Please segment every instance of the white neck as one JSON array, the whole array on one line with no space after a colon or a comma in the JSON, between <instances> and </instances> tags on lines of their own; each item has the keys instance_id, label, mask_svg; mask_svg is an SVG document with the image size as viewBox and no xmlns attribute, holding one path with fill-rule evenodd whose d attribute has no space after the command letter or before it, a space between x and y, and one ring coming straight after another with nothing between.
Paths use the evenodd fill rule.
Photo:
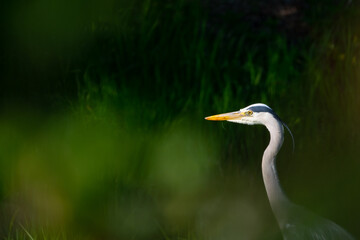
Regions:
<instances>
[{"instance_id":1,"label":"white neck","mask_svg":"<svg viewBox=\"0 0 360 240\"><path fill-rule=\"evenodd\" d=\"M281 228L283 226L286 215L285 215L287 207L291 204L284 193L280 185L276 169L276 156L280 149L282 145L284 138L284 129L282 123L274 118L271 118L265 125L270 133L270 142L268 146L264 152L262 162L262 168L263 178L268 197L273 211L278 222Z\"/></svg>"}]
</instances>

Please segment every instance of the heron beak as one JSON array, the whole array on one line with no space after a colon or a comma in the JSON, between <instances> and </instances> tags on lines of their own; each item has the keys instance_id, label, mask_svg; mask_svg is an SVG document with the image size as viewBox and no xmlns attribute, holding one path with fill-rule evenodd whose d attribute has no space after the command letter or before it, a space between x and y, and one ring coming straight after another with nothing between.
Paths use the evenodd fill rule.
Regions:
<instances>
[{"instance_id":1,"label":"heron beak","mask_svg":"<svg viewBox=\"0 0 360 240\"><path fill-rule=\"evenodd\" d=\"M217 121L224 121L234 119L240 119L246 115L244 113L239 111L235 111L235 112L226 113L210 116L209 116L205 118L206 120Z\"/></svg>"}]
</instances>

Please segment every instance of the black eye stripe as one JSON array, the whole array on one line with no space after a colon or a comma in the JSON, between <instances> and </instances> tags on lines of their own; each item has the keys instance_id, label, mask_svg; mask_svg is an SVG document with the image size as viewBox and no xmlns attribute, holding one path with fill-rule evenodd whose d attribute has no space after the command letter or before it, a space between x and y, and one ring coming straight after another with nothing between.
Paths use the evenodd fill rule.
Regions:
<instances>
[{"instance_id":1,"label":"black eye stripe","mask_svg":"<svg viewBox=\"0 0 360 240\"><path fill-rule=\"evenodd\" d=\"M248 109L248 110L252 110L254 112L258 112L256 113L263 112L267 112L271 114L277 119L282 122L282 121L278 115L271 109L267 107L261 106L254 106L249 108Z\"/></svg>"},{"instance_id":2,"label":"black eye stripe","mask_svg":"<svg viewBox=\"0 0 360 240\"><path fill-rule=\"evenodd\" d=\"M269 108L262 106L253 106L255 107L250 107L249 110L252 110L254 112L268 112L274 114L274 111L273 111Z\"/></svg>"}]
</instances>

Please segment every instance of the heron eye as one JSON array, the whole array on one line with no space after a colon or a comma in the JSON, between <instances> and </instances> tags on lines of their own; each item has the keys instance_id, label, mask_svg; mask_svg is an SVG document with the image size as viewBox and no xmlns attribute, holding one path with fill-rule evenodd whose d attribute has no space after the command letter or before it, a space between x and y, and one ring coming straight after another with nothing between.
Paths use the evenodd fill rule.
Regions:
<instances>
[{"instance_id":1,"label":"heron eye","mask_svg":"<svg viewBox=\"0 0 360 240\"><path fill-rule=\"evenodd\" d=\"M251 116L253 113L254 112L250 110L246 112L246 114L247 116Z\"/></svg>"}]
</instances>

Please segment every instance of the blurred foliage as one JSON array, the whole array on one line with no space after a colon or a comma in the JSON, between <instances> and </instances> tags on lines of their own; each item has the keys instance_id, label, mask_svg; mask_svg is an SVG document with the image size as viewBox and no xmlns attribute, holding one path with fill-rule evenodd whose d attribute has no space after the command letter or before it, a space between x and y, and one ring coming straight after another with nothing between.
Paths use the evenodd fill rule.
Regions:
<instances>
[{"instance_id":1,"label":"blurred foliage","mask_svg":"<svg viewBox=\"0 0 360 240\"><path fill-rule=\"evenodd\" d=\"M356 220L359 216L360 193L358 188L360 164L357 159L359 136L359 56L358 7L355 3L347 5L340 1L308 1L302 9L300 20L308 34L291 35L284 31L283 20L278 15L261 16L260 20L251 12L277 10L262 8L262 0L248 5L249 15L226 11L215 14L207 6L211 1L166 0L120 1L40 1L6 3L1 17L4 21L2 44L5 48L1 56L3 85L1 89L0 146L0 196L1 202L0 237L10 239L281 239L278 227L269 207L261 177L260 160L269 137L263 127L238 126L234 124L205 122L203 118L207 115L235 110L255 102L264 102L273 108L291 128L295 135L297 151L292 155L291 141L286 140L278 162L280 178L291 199L342 225L355 236L360 236Z\"/></svg>"}]
</instances>

